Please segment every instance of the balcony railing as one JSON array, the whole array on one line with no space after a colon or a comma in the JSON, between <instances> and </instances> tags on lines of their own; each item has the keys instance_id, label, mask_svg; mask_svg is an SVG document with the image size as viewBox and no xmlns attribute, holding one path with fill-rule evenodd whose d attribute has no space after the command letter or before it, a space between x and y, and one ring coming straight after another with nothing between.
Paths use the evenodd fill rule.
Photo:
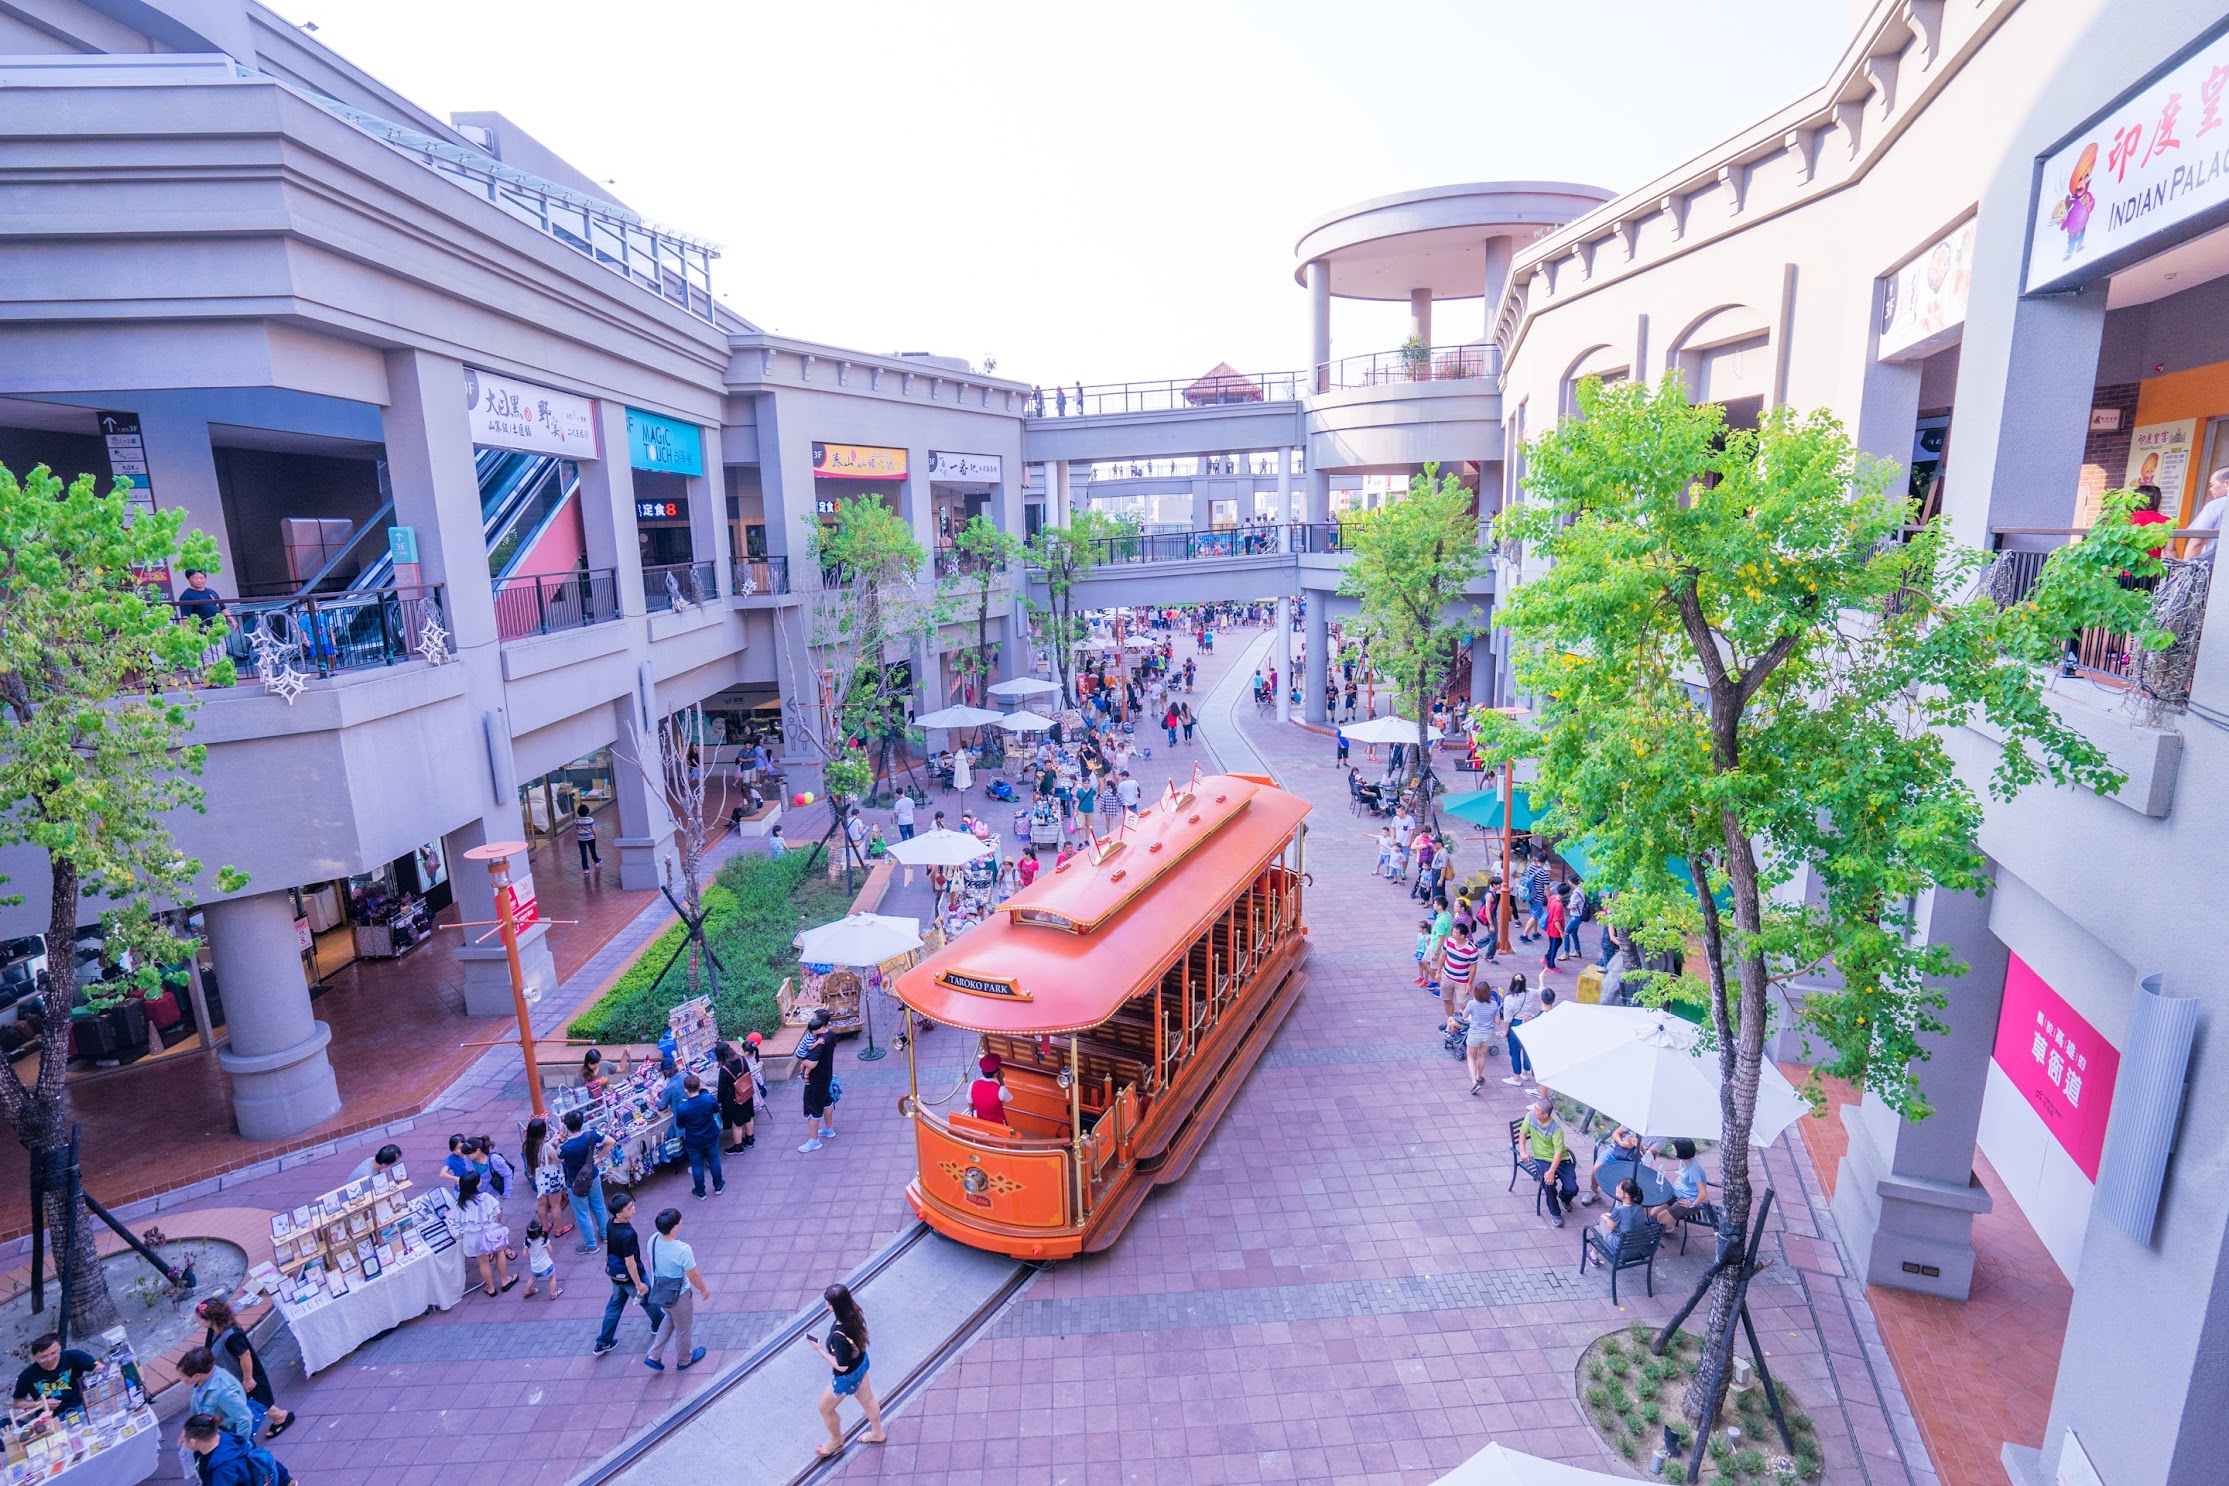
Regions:
<instances>
[{"instance_id":1,"label":"balcony railing","mask_svg":"<svg viewBox=\"0 0 2229 1486\"><path fill-rule=\"evenodd\" d=\"M1033 417L1088 416L1220 408L1298 399L1307 389L1308 373L1298 371L1255 374L1232 373L1221 376L1040 389L1032 393L1030 412Z\"/></svg>"},{"instance_id":2,"label":"balcony railing","mask_svg":"<svg viewBox=\"0 0 2229 1486\"><path fill-rule=\"evenodd\" d=\"M734 593L738 598L772 594L786 594L790 592L789 561L786 555L736 558L733 575Z\"/></svg>"},{"instance_id":3,"label":"balcony railing","mask_svg":"<svg viewBox=\"0 0 2229 1486\"><path fill-rule=\"evenodd\" d=\"M1294 523L1290 529L1290 541L1295 552L1312 554L1335 554L1347 550L1342 524L1334 521L1319 523Z\"/></svg>"},{"instance_id":4,"label":"balcony railing","mask_svg":"<svg viewBox=\"0 0 2229 1486\"><path fill-rule=\"evenodd\" d=\"M647 566L643 570L646 612L664 612L686 605L700 605L712 602L720 596L715 563L707 560L698 562Z\"/></svg>"},{"instance_id":5,"label":"balcony railing","mask_svg":"<svg viewBox=\"0 0 2229 1486\"><path fill-rule=\"evenodd\" d=\"M1319 393L1401 383L1478 379L1488 375L1488 348L1482 345L1397 350L1334 360L1317 364L1315 386Z\"/></svg>"},{"instance_id":6,"label":"balcony railing","mask_svg":"<svg viewBox=\"0 0 2229 1486\"><path fill-rule=\"evenodd\" d=\"M518 576L493 581L495 615L499 638L505 641L613 621L620 617L615 569L596 569L562 574Z\"/></svg>"},{"instance_id":7,"label":"balcony railing","mask_svg":"<svg viewBox=\"0 0 2229 1486\"><path fill-rule=\"evenodd\" d=\"M2113 685L2134 688L2160 707L2179 707L2187 703L2211 572L2211 562L2162 555L2165 572L2155 578L2123 580L2147 586L2153 596L2151 622L2177 637L2174 645L2165 650L2139 651L2132 636L2090 627L2068 638L2062 671ZM2002 607L2020 603L2032 591L2051 552L2085 535L2087 528L1992 528L1996 556L1981 580L1981 593ZM2166 545L2177 539L2212 533L2167 529L2163 523L2149 532Z\"/></svg>"},{"instance_id":8,"label":"balcony railing","mask_svg":"<svg viewBox=\"0 0 2229 1486\"><path fill-rule=\"evenodd\" d=\"M1094 561L1098 566L1190 561L1274 554L1284 550L1277 525L1256 525L1214 530L1186 530L1146 533L1099 539L1095 544Z\"/></svg>"},{"instance_id":9,"label":"balcony railing","mask_svg":"<svg viewBox=\"0 0 2229 1486\"><path fill-rule=\"evenodd\" d=\"M440 625L442 650L450 649L443 588L438 585L408 585L310 596L226 601L225 611L237 626L225 643L239 665L243 682L254 682L258 658L268 651L274 660L304 675L320 677L428 658L428 619Z\"/></svg>"}]
</instances>

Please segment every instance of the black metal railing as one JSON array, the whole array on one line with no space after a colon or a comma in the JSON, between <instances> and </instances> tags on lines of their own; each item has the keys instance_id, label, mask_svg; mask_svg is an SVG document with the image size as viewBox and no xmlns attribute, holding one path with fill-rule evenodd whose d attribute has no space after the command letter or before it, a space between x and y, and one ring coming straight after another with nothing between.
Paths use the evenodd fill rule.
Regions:
<instances>
[{"instance_id":1,"label":"black metal railing","mask_svg":"<svg viewBox=\"0 0 2229 1486\"><path fill-rule=\"evenodd\" d=\"M786 594L790 592L789 561L787 555L744 557L734 560L733 591L738 598L770 594Z\"/></svg>"},{"instance_id":2,"label":"black metal railing","mask_svg":"<svg viewBox=\"0 0 2229 1486\"><path fill-rule=\"evenodd\" d=\"M646 612L665 612L684 604L699 605L715 601L719 596L716 567L713 562L707 560L698 562L645 566L643 572Z\"/></svg>"},{"instance_id":3,"label":"black metal railing","mask_svg":"<svg viewBox=\"0 0 2229 1486\"><path fill-rule=\"evenodd\" d=\"M548 575L521 575L495 580L492 585L498 637L504 641L614 621L619 617L616 570L607 568Z\"/></svg>"},{"instance_id":4,"label":"black metal railing","mask_svg":"<svg viewBox=\"0 0 2229 1486\"><path fill-rule=\"evenodd\" d=\"M1195 409L1211 409L1296 399L1308 389L1308 372L1286 371L1082 386L1047 387L1032 393L1029 407L1032 417L1088 416Z\"/></svg>"},{"instance_id":5,"label":"black metal railing","mask_svg":"<svg viewBox=\"0 0 2229 1486\"><path fill-rule=\"evenodd\" d=\"M409 585L276 599L248 598L225 601L224 612L234 625L224 644L235 659L244 685L258 683L258 662L268 654L275 665L315 677L430 658L436 644L444 658L454 654L441 585Z\"/></svg>"},{"instance_id":6,"label":"black metal railing","mask_svg":"<svg viewBox=\"0 0 2229 1486\"><path fill-rule=\"evenodd\" d=\"M1488 347L1481 345L1447 347L1417 347L1344 358L1317 364L1314 389L1320 392L1355 389L1398 383L1479 379L1488 375Z\"/></svg>"},{"instance_id":7,"label":"black metal railing","mask_svg":"<svg viewBox=\"0 0 2229 1486\"><path fill-rule=\"evenodd\" d=\"M1097 540L1093 559L1096 565L1123 565L1271 555L1285 550L1280 526L1269 524L1222 529L1145 532Z\"/></svg>"},{"instance_id":8,"label":"black metal railing","mask_svg":"<svg viewBox=\"0 0 2229 1486\"><path fill-rule=\"evenodd\" d=\"M2187 701L2189 676L2194 667L2207 585L2207 563L2197 557L2181 558L2161 554L2165 573L2140 581L2153 596L2151 622L2178 637L2169 652L2138 650L2133 636L2092 627L2068 638L2063 668L2066 673L2115 684L2139 686L2156 701L2175 706ZM1992 528L1994 559L1979 583L1982 594L2003 608L2023 601L2035 587L2051 552L2085 536L2087 528ZM2153 530L2162 545L2198 534L2188 529L2171 530L2162 522Z\"/></svg>"},{"instance_id":9,"label":"black metal railing","mask_svg":"<svg viewBox=\"0 0 2229 1486\"><path fill-rule=\"evenodd\" d=\"M974 575L998 569L998 564L983 555L954 546L941 546L934 553L934 573L940 578Z\"/></svg>"},{"instance_id":10,"label":"black metal railing","mask_svg":"<svg viewBox=\"0 0 2229 1486\"><path fill-rule=\"evenodd\" d=\"M1348 550L1342 522L1333 521L1318 523L1294 523L1289 527L1291 549L1297 553L1318 554L1334 554Z\"/></svg>"}]
</instances>

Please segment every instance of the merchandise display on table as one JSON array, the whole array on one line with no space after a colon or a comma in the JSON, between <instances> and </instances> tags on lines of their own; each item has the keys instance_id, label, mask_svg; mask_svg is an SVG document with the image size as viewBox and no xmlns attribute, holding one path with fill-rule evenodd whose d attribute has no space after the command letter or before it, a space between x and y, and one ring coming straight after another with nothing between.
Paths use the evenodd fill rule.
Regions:
<instances>
[{"instance_id":1,"label":"merchandise display on table","mask_svg":"<svg viewBox=\"0 0 2229 1486\"><path fill-rule=\"evenodd\" d=\"M660 1094L671 1075L662 1074L660 1059L646 1059L623 1077L609 1077L599 1089L582 1086L552 1095L551 1118L559 1123L574 1109L584 1113L584 1129L609 1137L612 1143L599 1169L604 1183L628 1188L659 1165L681 1158L681 1147L671 1111L660 1104ZM668 1031L660 1040L660 1051L673 1053L678 1074L697 1073L709 1089L717 1082L714 1054L719 1035L708 995L683 1000L668 1013Z\"/></svg>"},{"instance_id":2,"label":"merchandise display on table","mask_svg":"<svg viewBox=\"0 0 2229 1486\"><path fill-rule=\"evenodd\" d=\"M135 1355L123 1328L117 1327L102 1333L96 1363L82 1378L83 1407L59 1416L9 1411L0 1430L0 1486L59 1483L63 1486L134 1486L154 1473L160 1456L158 1423L148 1404Z\"/></svg>"},{"instance_id":3,"label":"merchandise display on table","mask_svg":"<svg viewBox=\"0 0 2229 1486\"><path fill-rule=\"evenodd\" d=\"M314 1373L380 1333L432 1309L453 1307L464 1291L463 1262L451 1224L455 1201L445 1188L409 1196L408 1168L399 1161L390 1169L353 1182L270 1219L275 1261L253 1266L248 1275L246 1296L272 1295L301 1348L305 1373Z\"/></svg>"}]
</instances>

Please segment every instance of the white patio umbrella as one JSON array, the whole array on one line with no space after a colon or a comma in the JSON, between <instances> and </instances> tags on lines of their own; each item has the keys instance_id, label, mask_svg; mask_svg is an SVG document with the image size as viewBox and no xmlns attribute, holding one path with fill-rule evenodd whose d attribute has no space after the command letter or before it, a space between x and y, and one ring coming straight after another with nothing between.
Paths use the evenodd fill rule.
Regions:
<instances>
[{"instance_id":1,"label":"white patio umbrella","mask_svg":"<svg viewBox=\"0 0 2229 1486\"><path fill-rule=\"evenodd\" d=\"M803 963L859 967L874 966L923 946L917 918L855 912L841 920L802 931L794 942Z\"/></svg>"},{"instance_id":2,"label":"white patio umbrella","mask_svg":"<svg viewBox=\"0 0 2229 1486\"><path fill-rule=\"evenodd\" d=\"M995 684L989 688L990 695L1003 699L1016 700L1057 693L1060 687L1054 682L1033 677L1020 677Z\"/></svg>"},{"instance_id":3,"label":"white patio umbrella","mask_svg":"<svg viewBox=\"0 0 2229 1486\"><path fill-rule=\"evenodd\" d=\"M1550 1461L1491 1443L1435 1482L1435 1486L1592 1486L1625 1480L1607 1473Z\"/></svg>"},{"instance_id":4,"label":"white patio umbrella","mask_svg":"<svg viewBox=\"0 0 2229 1486\"><path fill-rule=\"evenodd\" d=\"M917 716L913 719L914 725L928 729L949 729L987 726L999 722L1004 714L988 709L961 704Z\"/></svg>"},{"instance_id":5,"label":"white patio umbrella","mask_svg":"<svg viewBox=\"0 0 2229 1486\"><path fill-rule=\"evenodd\" d=\"M1359 723L1344 725L1339 729L1350 742L1368 744L1414 744L1418 738L1416 721L1388 715ZM1438 730L1427 725L1425 735L1426 741L1436 741L1440 735Z\"/></svg>"},{"instance_id":6,"label":"white patio umbrella","mask_svg":"<svg viewBox=\"0 0 2229 1486\"><path fill-rule=\"evenodd\" d=\"M1720 1074L1717 1051L1698 1052L1699 1028L1667 1011L1566 1002L1525 1023L1518 1034L1538 1082L1613 1119L1647 1139L1681 1136L1716 1141L1724 1138L1719 1100ZM1766 1146L1810 1107L1769 1060L1763 1064L1751 1137Z\"/></svg>"},{"instance_id":7,"label":"white patio umbrella","mask_svg":"<svg viewBox=\"0 0 2229 1486\"><path fill-rule=\"evenodd\" d=\"M992 854L994 849L991 843L964 832L940 828L921 833L913 838L889 843L889 855L907 866L936 867L960 866Z\"/></svg>"},{"instance_id":8,"label":"white patio umbrella","mask_svg":"<svg viewBox=\"0 0 2229 1486\"><path fill-rule=\"evenodd\" d=\"M1015 732L1039 732L1053 727L1053 721L1028 709L999 717L998 727Z\"/></svg>"}]
</instances>

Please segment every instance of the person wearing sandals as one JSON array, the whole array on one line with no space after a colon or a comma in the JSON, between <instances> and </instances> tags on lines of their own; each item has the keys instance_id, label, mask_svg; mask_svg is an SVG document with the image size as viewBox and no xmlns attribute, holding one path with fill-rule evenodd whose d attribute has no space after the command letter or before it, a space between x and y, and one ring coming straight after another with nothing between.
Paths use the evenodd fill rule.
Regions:
<instances>
[{"instance_id":1,"label":"person wearing sandals","mask_svg":"<svg viewBox=\"0 0 2229 1486\"><path fill-rule=\"evenodd\" d=\"M465 1255L476 1258L485 1293L491 1297L508 1290L518 1283L518 1278L509 1274L509 1230L502 1220L502 1202L491 1193L481 1190L478 1173L469 1173L460 1179L457 1195L461 1235Z\"/></svg>"},{"instance_id":2,"label":"person wearing sandals","mask_svg":"<svg viewBox=\"0 0 2229 1486\"><path fill-rule=\"evenodd\" d=\"M238 1379L250 1400L261 1409L268 1424L268 1438L275 1439L295 1422L295 1412L277 1406L269 1372L226 1298L219 1296L202 1300L195 1310L206 1326L204 1344L221 1368Z\"/></svg>"},{"instance_id":3,"label":"person wearing sandals","mask_svg":"<svg viewBox=\"0 0 2229 1486\"><path fill-rule=\"evenodd\" d=\"M825 1343L808 1332L807 1341L831 1368L831 1380L816 1406L830 1434L827 1442L815 1447L815 1454L825 1459L837 1455L844 1446L839 1410L842 1397L855 1397L864 1409L869 1429L865 1441L879 1445L887 1440L879 1405L869 1381L868 1329L858 1303L844 1284L830 1284L822 1295L835 1322Z\"/></svg>"},{"instance_id":4,"label":"person wearing sandals","mask_svg":"<svg viewBox=\"0 0 2229 1486\"><path fill-rule=\"evenodd\" d=\"M567 1219L566 1183L557 1143L549 1138L548 1121L535 1117L527 1124L522 1147L522 1158L535 1198L534 1220L540 1223L546 1235L554 1239L573 1231L573 1226Z\"/></svg>"}]
</instances>

